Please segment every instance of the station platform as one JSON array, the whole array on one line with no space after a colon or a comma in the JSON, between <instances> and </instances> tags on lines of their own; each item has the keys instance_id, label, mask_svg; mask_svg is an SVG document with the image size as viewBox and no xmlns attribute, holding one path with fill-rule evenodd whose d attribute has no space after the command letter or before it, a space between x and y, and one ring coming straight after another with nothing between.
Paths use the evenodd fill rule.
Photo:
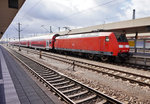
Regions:
<instances>
[{"instance_id":1,"label":"station platform","mask_svg":"<svg viewBox=\"0 0 150 104\"><path fill-rule=\"evenodd\" d=\"M133 57L145 58L149 58L150 60L150 53L142 53L139 52L135 53L130 53L133 54Z\"/></svg>"},{"instance_id":2,"label":"station platform","mask_svg":"<svg viewBox=\"0 0 150 104\"><path fill-rule=\"evenodd\" d=\"M40 88L36 81L31 78L23 68L5 49L1 46L0 47L0 104L62 104L62 103L57 97L52 94L53 93L49 91L47 92L52 93L48 95L46 92L46 89Z\"/></svg>"}]
</instances>

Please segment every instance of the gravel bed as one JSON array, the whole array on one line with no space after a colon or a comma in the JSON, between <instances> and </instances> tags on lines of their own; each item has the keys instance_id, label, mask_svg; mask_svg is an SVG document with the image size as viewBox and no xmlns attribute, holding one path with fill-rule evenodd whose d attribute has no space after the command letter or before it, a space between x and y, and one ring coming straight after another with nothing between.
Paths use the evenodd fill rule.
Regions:
<instances>
[{"instance_id":1,"label":"gravel bed","mask_svg":"<svg viewBox=\"0 0 150 104\"><path fill-rule=\"evenodd\" d=\"M37 60L40 62L45 64L49 66L54 68L60 72L66 75L83 83L99 91L104 93L105 94L110 95L110 96L119 100L125 103L138 104L150 104L150 89L149 87L145 87L134 84L132 84L127 81L122 81L121 79L117 79L112 77L106 76L108 75L103 75L99 73L84 69L83 68L75 67L75 71L72 70L72 66L68 64L65 64L61 62L51 59L43 57L41 58L43 59L39 59L39 56L34 54L27 54L27 52L25 51L21 51L21 53L25 54L25 55ZM120 70L124 69L129 70L135 72L135 71L139 72L146 73L146 75L150 74L146 71L128 68L117 66L108 64L104 64L108 66L109 65L112 67L122 69ZM96 63L98 63L97 61Z\"/></svg>"}]
</instances>

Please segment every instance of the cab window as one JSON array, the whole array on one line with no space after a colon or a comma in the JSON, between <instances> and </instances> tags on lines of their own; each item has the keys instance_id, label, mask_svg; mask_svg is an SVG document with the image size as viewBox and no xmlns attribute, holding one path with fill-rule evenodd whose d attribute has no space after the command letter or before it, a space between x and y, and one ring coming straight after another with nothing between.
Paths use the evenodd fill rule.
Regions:
<instances>
[{"instance_id":1,"label":"cab window","mask_svg":"<svg viewBox=\"0 0 150 104\"><path fill-rule=\"evenodd\" d=\"M118 42L128 42L128 41L125 34L121 33L120 34L116 33L115 34L116 38Z\"/></svg>"}]
</instances>

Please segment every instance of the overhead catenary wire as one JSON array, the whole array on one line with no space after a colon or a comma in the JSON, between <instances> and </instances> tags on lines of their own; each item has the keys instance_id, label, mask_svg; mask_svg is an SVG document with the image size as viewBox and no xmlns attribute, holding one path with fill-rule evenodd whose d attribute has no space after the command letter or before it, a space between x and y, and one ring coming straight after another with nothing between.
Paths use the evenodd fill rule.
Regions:
<instances>
[{"instance_id":1,"label":"overhead catenary wire","mask_svg":"<svg viewBox=\"0 0 150 104\"><path fill-rule=\"evenodd\" d=\"M32 9L34 9L39 5L41 1L42 1L44 0L40 0L38 1L33 5L25 12L23 16L21 16L21 19L25 18L27 15L28 14L34 10Z\"/></svg>"},{"instance_id":2,"label":"overhead catenary wire","mask_svg":"<svg viewBox=\"0 0 150 104\"><path fill-rule=\"evenodd\" d=\"M110 1L98 4L97 6L93 7L91 7L87 9L80 11L74 13L70 15L63 18L64 19L56 20L58 21L64 21L64 20L69 18L75 15L82 14L80 13L87 12L89 10L91 10L100 6L104 6L109 4L115 1L118 1L116 0L112 0ZM106 19L109 19L117 17L120 17L118 16L114 16L112 17L108 17L100 20L103 21ZM59 28L59 30L60 30L60 29Z\"/></svg>"},{"instance_id":3,"label":"overhead catenary wire","mask_svg":"<svg viewBox=\"0 0 150 104\"><path fill-rule=\"evenodd\" d=\"M63 19L58 20L58 21L62 21L71 17L75 15L82 14L80 13L87 12L89 10L91 10L100 6L104 6L116 1L119 1L117 0L110 0L110 1L98 4L97 6L88 8L84 10L76 12L63 18ZM32 7L27 10L22 17L22 19L26 17L28 13L32 12L32 11L36 6L37 8L38 3L39 5L42 0L39 0L39 1L35 3Z\"/></svg>"},{"instance_id":4,"label":"overhead catenary wire","mask_svg":"<svg viewBox=\"0 0 150 104\"><path fill-rule=\"evenodd\" d=\"M94 10L93 9L98 7L107 5L117 1L119 0L109 0L111 1L104 2L97 5L93 7L91 7L87 9L80 11L74 13L70 15L65 17L62 19L60 19L60 21L62 21L71 17L75 15L76 15L86 12L90 10ZM40 0L37 2L26 11L22 17L22 19L26 17L29 12L30 14L33 10L34 9L38 6L36 5L39 5L42 0ZM109 18L103 18L106 19L110 19L111 17L107 17ZM100 19L103 21L105 20ZM114 17L115 16L112 17L113 19ZM116 15L115 17L117 17ZM58 20L58 21L59 21L59 20Z\"/></svg>"},{"instance_id":5,"label":"overhead catenary wire","mask_svg":"<svg viewBox=\"0 0 150 104\"><path fill-rule=\"evenodd\" d=\"M79 11L67 16L62 19L59 20L62 21L76 15L80 14L84 12L88 12L86 11L91 10L100 6L104 6L109 4L115 1L118 1L116 0L112 0L104 3L101 3L94 7L91 7L81 11Z\"/></svg>"}]
</instances>

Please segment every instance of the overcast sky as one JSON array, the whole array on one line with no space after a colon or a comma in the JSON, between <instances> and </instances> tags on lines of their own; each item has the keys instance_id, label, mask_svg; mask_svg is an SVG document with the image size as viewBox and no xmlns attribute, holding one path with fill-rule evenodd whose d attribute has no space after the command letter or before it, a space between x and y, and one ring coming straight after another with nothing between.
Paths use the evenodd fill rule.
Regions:
<instances>
[{"instance_id":1,"label":"overcast sky","mask_svg":"<svg viewBox=\"0 0 150 104\"><path fill-rule=\"evenodd\" d=\"M21 37L26 37L47 33L49 33L49 29L51 25L52 26L52 30L56 32L58 31L58 27L61 27L62 32L64 27L66 26L71 28L71 29L90 26L107 23L126 20L132 19L132 13L134 8L136 11L136 18L139 18L146 17L150 16L150 10L149 3L150 5L150 0L26 0L26 1L23 6L20 10L7 30L4 35L3 38L5 38L7 33L11 38L18 38L17 26L19 21L21 24Z\"/></svg>"}]
</instances>

